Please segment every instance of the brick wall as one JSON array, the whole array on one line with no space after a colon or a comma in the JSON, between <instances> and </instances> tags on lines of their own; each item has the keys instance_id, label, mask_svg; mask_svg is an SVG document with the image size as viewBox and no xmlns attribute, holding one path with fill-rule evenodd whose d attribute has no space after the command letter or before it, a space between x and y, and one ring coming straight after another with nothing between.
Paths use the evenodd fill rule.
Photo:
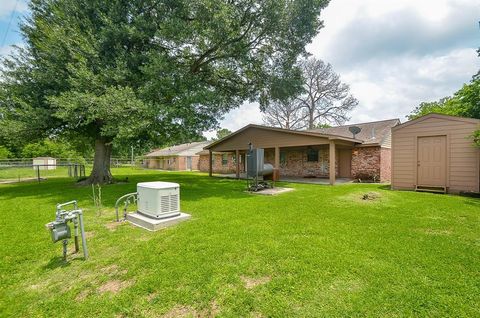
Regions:
<instances>
[{"instance_id":1,"label":"brick wall","mask_svg":"<svg viewBox=\"0 0 480 318\"><path fill-rule=\"evenodd\" d=\"M229 174L236 173L236 164L234 158L236 153L226 153L227 159L227 163L225 166L222 162L222 158L223 154L213 154L213 173ZM209 172L209 155L201 155L199 159L199 170L205 172Z\"/></svg>"},{"instance_id":2,"label":"brick wall","mask_svg":"<svg viewBox=\"0 0 480 318\"><path fill-rule=\"evenodd\" d=\"M376 179L377 182L381 176L380 172L381 172L380 166L381 164L381 147L360 147L352 150L352 160L351 165L352 171L352 177L356 179L371 180Z\"/></svg>"},{"instance_id":3,"label":"brick wall","mask_svg":"<svg viewBox=\"0 0 480 318\"><path fill-rule=\"evenodd\" d=\"M159 163L157 159L153 159L149 158L150 159L146 159L145 166L149 169L158 169L159 165Z\"/></svg>"},{"instance_id":4,"label":"brick wall","mask_svg":"<svg viewBox=\"0 0 480 318\"><path fill-rule=\"evenodd\" d=\"M187 157L181 156L180 157L174 156L164 157L152 158L146 159L146 163L145 166L150 169L172 170L173 171L185 171L187 168ZM199 156L192 156L192 170L199 170Z\"/></svg>"},{"instance_id":5,"label":"brick wall","mask_svg":"<svg viewBox=\"0 0 480 318\"><path fill-rule=\"evenodd\" d=\"M368 180L372 180L375 177L377 181L385 182L390 180L391 168L391 153L390 149L377 147L360 147L352 150L351 170L352 178ZM329 174L329 150L328 146L322 146L315 148L318 152L318 162L307 162L307 148L303 149L281 149L281 153L285 153L285 162L280 164L280 176L291 177L323 177L328 178ZM231 174L235 173L236 167L235 163L233 159L235 153L228 153L227 156L228 161L226 166L222 164L222 154L214 154L213 173ZM198 170L206 172L209 170L209 155L201 155L198 160ZM265 149L265 162L274 165L274 149ZM338 176L338 164L339 156L337 151L336 158L336 176ZM243 173L244 167L242 162L241 167ZM241 160L244 160L244 155Z\"/></svg>"},{"instance_id":6,"label":"brick wall","mask_svg":"<svg viewBox=\"0 0 480 318\"><path fill-rule=\"evenodd\" d=\"M177 157L177 166L179 171L183 171L186 170L186 157Z\"/></svg>"},{"instance_id":7,"label":"brick wall","mask_svg":"<svg viewBox=\"0 0 480 318\"><path fill-rule=\"evenodd\" d=\"M200 170L199 165L199 156L196 156L192 157L192 170Z\"/></svg>"},{"instance_id":8,"label":"brick wall","mask_svg":"<svg viewBox=\"0 0 480 318\"><path fill-rule=\"evenodd\" d=\"M209 164L208 159L209 161L209 156L207 155L200 155L199 158L198 166L200 171L204 172L208 172L209 170Z\"/></svg>"},{"instance_id":9,"label":"brick wall","mask_svg":"<svg viewBox=\"0 0 480 318\"><path fill-rule=\"evenodd\" d=\"M387 148L381 148L380 153L381 160L380 165L380 178L381 182L387 182L391 181L391 149Z\"/></svg>"},{"instance_id":10,"label":"brick wall","mask_svg":"<svg viewBox=\"0 0 480 318\"><path fill-rule=\"evenodd\" d=\"M175 157L171 156L173 157L162 157L160 160L159 158L160 162L159 168L163 170L169 170L173 171L178 170L179 161L178 159L180 158ZM162 161L163 159L163 163Z\"/></svg>"},{"instance_id":11,"label":"brick wall","mask_svg":"<svg viewBox=\"0 0 480 318\"><path fill-rule=\"evenodd\" d=\"M281 149L281 153L285 153L285 162L280 164L280 177L284 176L291 177L329 177L329 151L328 147L318 147L315 151L318 151L318 161L309 163L307 155L307 148L303 149L291 150L287 148L285 149ZM274 165L274 150L265 150L265 162ZM336 175L338 175L338 154L336 160Z\"/></svg>"}]
</instances>

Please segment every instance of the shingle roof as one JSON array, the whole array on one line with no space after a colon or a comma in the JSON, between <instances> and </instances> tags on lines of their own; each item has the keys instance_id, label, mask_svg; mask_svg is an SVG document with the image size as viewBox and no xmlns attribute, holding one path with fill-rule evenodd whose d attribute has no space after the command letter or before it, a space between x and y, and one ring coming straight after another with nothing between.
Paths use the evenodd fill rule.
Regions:
<instances>
[{"instance_id":1,"label":"shingle roof","mask_svg":"<svg viewBox=\"0 0 480 318\"><path fill-rule=\"evenodd\" d=\"M393 127L401 123L399 119L388 119L390 120L385 120L373 122L354 124L345 125L328 128L321 128L308 130L308 131L335 135L346 137L353 138L353 134L349 130L350 127L355 126L361 128L361 131L354 137L362 141L364 145L373 144L380 144L384 139L390 132L392 127Z\"/></svg>"},{"instance_id":2,"label":"shingle roof","mask_svg":"<svg viewBox=\"0 0 480 318\"><path fill-rule=\"evenodd\" d=\"M361 141L357 139L357 140L353 139L351 135L349 136L344 136L327 133L323 133L318 131L308 130L294 130L276 127L260 125L256 124L248 124L242 128L232 133L225 137L218 140L212 142L207 146L203 147L206 149L211 149L218 144L223 142L248 129L252 128L261 129L271 131L278 131L298 135L307 135L317 137L332 139L334 140L337 139L348 141L361 143Z\"/></svg>"},{"instance_id":3,"label":"shingle roof","mask_svg":"<svg viewBox=\"0 0 480 318\"><path fill-rule=\"evenodd\" d=\"M182 144L155 150L144 156L147 157L152 157L173 156L195 156L199 152L206 146L212 142L210 141L202 141L200 142L195 142Z\"/></svg>"}]
</instances>

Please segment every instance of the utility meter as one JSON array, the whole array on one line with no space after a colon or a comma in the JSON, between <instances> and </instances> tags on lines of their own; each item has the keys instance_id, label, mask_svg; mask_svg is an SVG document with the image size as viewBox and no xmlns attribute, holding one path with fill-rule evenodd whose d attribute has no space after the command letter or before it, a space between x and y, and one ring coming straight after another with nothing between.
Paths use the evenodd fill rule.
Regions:
<instances>
[{"instance_id":1,"label":"utility meter","mask_svg":"<svg viewBox=\"0 0 480 318\"><path fill-rule=\"evenodd\" d=\"M71 238L71 233L70 226L64 221L54 221L49 224L49 227L51 231L51 236L54 243L62 240Z\"/></svg>"},{"instance_id":2,"label":"utility meter","mask_svg":"<svg viewBox=\"0 0 480 318\"><path fill-rule=\"evenodd\" d=\"M69 222L73 223L74 227L74 232L75 252L79 252L79 244L78 240L79 236L79 226L82 240L82 245L85 259L88 259L88 253L83 221L83 212L78 207L77 201L73 200L62 204L57 204L56 215L56 220L45 225L49 231L50 229L51 237L53 244L61 240L63 244L63 257L66 262L67 255L67 247L68 241L72 236ZM62 208L68 205L73 205L74 209L72 210L66 210Z\"/></svg>"}]
</instances>

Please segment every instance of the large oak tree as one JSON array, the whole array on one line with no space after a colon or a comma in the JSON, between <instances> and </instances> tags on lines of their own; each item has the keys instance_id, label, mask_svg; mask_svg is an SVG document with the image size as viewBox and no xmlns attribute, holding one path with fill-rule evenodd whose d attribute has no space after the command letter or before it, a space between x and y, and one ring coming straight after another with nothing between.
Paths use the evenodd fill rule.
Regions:
<instances>
[{"instance_id":1,"label":"large oak tree","mask_svg":"<svg viewBox=\"0 0 480 318\"><path fill-rule=\"evenodd\" d=\"M94 167L86 183L106 183L112 181L109 164L113 141L163 140L170 143L196 136L203 131L213 128L224 113L248 100L264 103L269 100L273 83L295 71L295 61L322 26L319 13L329 0L240 0L236 1L218 0L32 0L30 4L31 15L20 26L27 45L3 63L0 96L0 118L3 135L26 139L57 135L87 138L95 145Z\"/></svg>"}]
</instances>

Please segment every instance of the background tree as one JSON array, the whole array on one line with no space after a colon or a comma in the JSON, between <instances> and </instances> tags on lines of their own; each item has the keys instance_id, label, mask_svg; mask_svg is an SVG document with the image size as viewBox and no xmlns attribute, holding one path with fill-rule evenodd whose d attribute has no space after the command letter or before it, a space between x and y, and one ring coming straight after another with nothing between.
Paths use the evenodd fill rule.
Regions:
<instances>
[{"instance_id":1,"label":"background tree","mask_svg":"<svg viewBox=\"0 0 480 318\"><path fill-rule=\"evenodd\" d=\"M0 159L7 159L12 157L13 155L9 149L8 149L4 146L0 146Z\"/></svg>"},{"instance_id":2,"label":"background tree","mask_svg":"<svg viewBox=\"0 0 480 318\"><path fill-rule=\"evenodd\" d=\"M307 113L306 121L306 125L309 129L313 129L319 124L342 124L349 119L348 113L358 105L358 100L351 95L349 86L341 81L339 75L334 72L332 66L312 57L301 61L301 67L303 72L304 82L304 92L296 98L299 104Z\"/></svg>"},{"instance_id":3,"label":"background tree","mask_svg":"<svg viewBox=\"0 0 480 318\"><path fill-rule=\"evenodd\" d=\"M459 109L455 109L450 101L453 98L449 97L444 97L438 101L428 102L422 102L406 117L410 120L423 116L430 113L438 113L452 115L459 115Z\"/></svg>"},{"instance_id":4,"label":"background tree","mask_svg":"<svg viewBox=\"0 0 480 318\"><path fill-rule=\"evenodd\" d=\"M216 133L216 139L218 140L223 138L231 134L232 132L229 130L225 128L223 128L219 130Z\"/></svg>"},{"instance_id":5,"label":"background tree","mask_svg":"<svg viewBox=\"0 0 480 318\"><path fill-rule=\"evenodd\" d=\"M320 128L318 129L323 128L329 128L333 127L329 124L323 123L319 123L321 124L318 124L314 127L316 128Z\"/></svg>"},{"instance_id":6,"label":"background tree","mask_svg":"<svg viewBox=\"0 0 480 318\"><path fill-rule=\"evenodd\" d=\"M273 79L288 78L295 69L295 61L322 26L319 16L321 9L327 5L328 0L295 1L284 0L268 1L179 0L175 1L159 0L32 0L30 4L31 15L20 27L26 43L14 56L4 61L0 90L0 112L2 132L8 131L25 140L54 135L67 135L71 138L82 137L94 144L95 154L93 170L85 183L111 183L110 160L113 144L117 142L130 143L150 140L174 142L197 137L204 131L216 127L221 115L247 100L266 103L271 96Z\"/></svg>"},{"instance_id":7,"label":"background tree","mask_svg":"<svg viewBox=\"0 0 480 318\"><path fill-rule=\"evenodd\" d=\"M430 102L423 102L412 111L407 117L410 120L417 118L430 113L438 113L450 115L474 118L480 118L480 79L475 79L465 85L451 97L442 98L438 101Z\"/></svg>"},{"instance_id":8,"label":"background tree","mask_svg":"<svg viewBox=\"0 0 480 318\"><path fill-rule=\"evenodd\" d=\"M451 97L442 98L442 99L436 102L423 102L412 111L407 117L410 120L417 118L430 113L438 113L450 115L474 118L480 119L480 78L474 77L470 83L466 84ZM480 147L480 128L472 136L475 143Z\"/></svg>"},{"instance_id":9,"label":"background tree","mask_svg":"<svg viewBox=\"0 0 480 318\"><path fill-rule=\"evenodd\" d=\"M263 121L266 125L271 126L278 127L286 129L301 129L305 128L305 124L306 114L303 110L303 107L298 103L291 99L281 100L274 101L264 108L263 113Z\"/></svg>"},{"instance_id":10,"label":"background tree","mask_svg":"<svg viewBox=\"0 0 480 318\"><path fill-rule=\"evenodd\" d=\"M71 145L64 141L60 140L53 140L48 138L37 142L26 144L23 148L21 152L21 158L30 158L47 156L52 157L66 159L72 159L79 160L83 162L84 160L83 156L74 149Z\"/></svg>"}]
</instances>

